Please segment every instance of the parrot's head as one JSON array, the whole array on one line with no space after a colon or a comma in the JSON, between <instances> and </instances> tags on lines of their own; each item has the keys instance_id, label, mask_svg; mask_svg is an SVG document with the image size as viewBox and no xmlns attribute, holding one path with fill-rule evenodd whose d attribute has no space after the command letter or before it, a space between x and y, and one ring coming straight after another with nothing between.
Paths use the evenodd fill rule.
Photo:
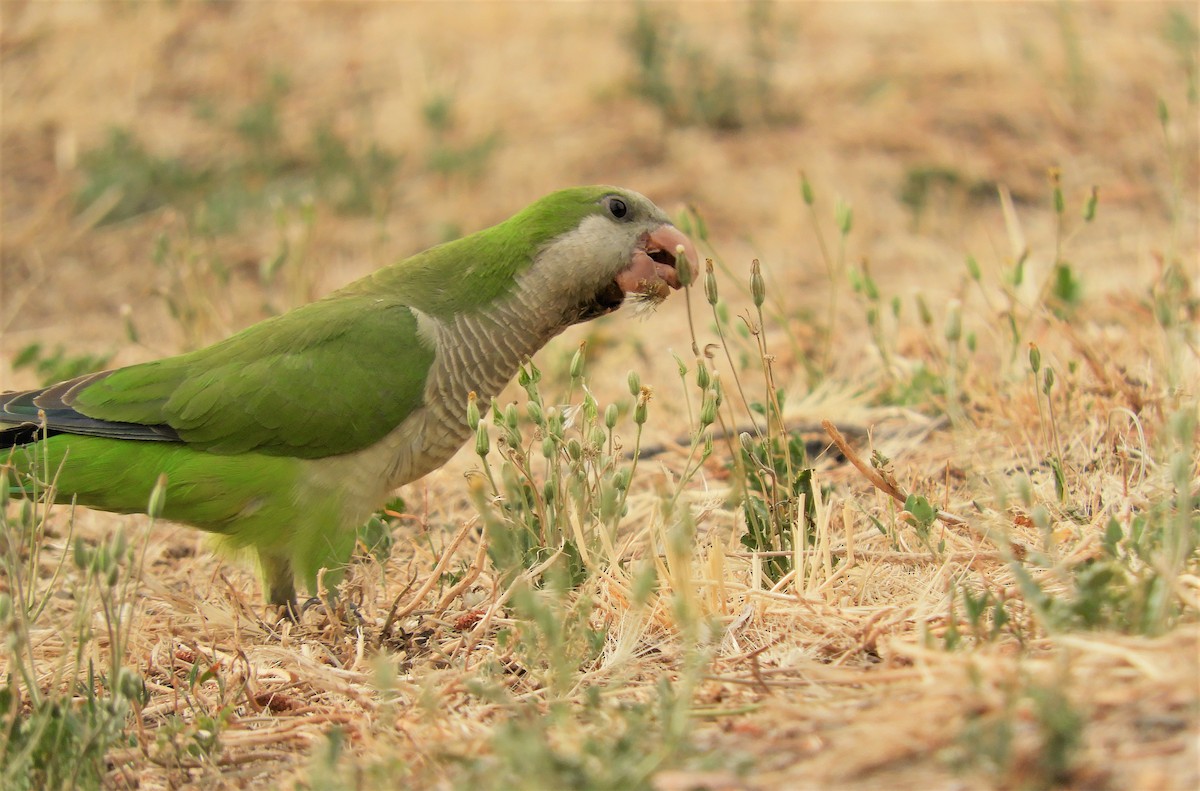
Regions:
<instances>
[{"instance_id":1,"label":"parrot's head","mask_svg":"<svg viewBox=\"0 0 1200 791\"><path fill-rule=\"evenodd\" d=\"M564 190L547 196L522 212L526 228L535 229L544 240L538 247L530 267L519 277L525 287L563 292L574 324L616 311L628 298L641 303L656 304L665 299L670 290L683 287L680 267L683 256L694 269L698 261L694 245L653 202L635 191L607 186L594 186ZM563 229L557 233L546 232L557 227Z\"/></svg>"},{"instance_id":2,"label":"parrot's head","mask_svg":"<svg viewBox=\"0 0 1200 791\"><path fill-rule=\"evenodd\" d=\"M398 264L378 271L372 278L346 287L350 290L398 293L405 303L437 318L492 311L505 300L519 304L532 324L556 330L613 312L628 300L652 306L683 285L680 260L685 256L693 271L699 262L692 242L672 224L666 214L640 193L608 186L570 188L547 195L501 223L418 254Z\"/></svg>"}]
</instances>

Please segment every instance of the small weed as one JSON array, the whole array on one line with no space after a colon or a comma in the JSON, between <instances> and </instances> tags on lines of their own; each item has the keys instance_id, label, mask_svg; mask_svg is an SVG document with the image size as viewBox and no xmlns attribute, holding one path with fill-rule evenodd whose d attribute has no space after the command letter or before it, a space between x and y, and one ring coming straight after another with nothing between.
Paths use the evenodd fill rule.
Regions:
<instances>
[{"instance_id":1,"label":"small weed","mask_svg":"<svg viewBox=\"0 0 1200 791\"><path fill-rule=\"evenodd\" d=\"M655 701L644 704L617 704L607 701L598 688L590 688L581 707L552 706L548 715L537 711L518 712L497 728L492 739L492 757L478 760L458 788L555 790L560 789L631 790L656 788L651 779L656 771L684 762L688 756L686 717L689 699L664 678L655 688Z\"/></svg>"},{"instance_id":2,"label":"small weed","mask_svg":"<svg viewBox=\"0 0 1200 791\"><path fill-rule=\"evenodd\" d=\"M278 246L271 256L260 261L256 268L243 261L231 261L220 240L220 231L210 224L211 216L200 209L179 233L158 233L150 258L161 275L156 294L162 301L170 318L182 329L184 349L195 349L210 343L214 337L227 335L236 318L229 310L228 293L240 277L256 277L264 295L263 313L271 315L316 298L312 291L314 280L309 248L316 219L316 207L311 201L303 200L297 204L276 204L274 215ZM130 310L125 316L127 335L132 342L140 344L142 335L138 327L138 315Z\"/></svg>"},{"instance_id":3,"label":"small weed","mask_svg":"<svg viewBox=\"0 0 1200 791\"><path fill-rule=\"evenodd\" d=\"M937 519L938 509L933 506L925 496L914 494L909 494L903 506L903 511L900 516L913 527L920 542L927 550L940 552L944 550L944 546L933 547L931 540L932 531Z\"/></svg>"},{"instance_id":4,"label":"small weed","mask_svg":"<svg viewBox=\"0 0 1200 791\"><path fill-rule=\"evenodd\" d=\"M350 737L342 726L333 726L325 735L324 740L315 745L309 761L307 775L303 781L298 781L294 787L298 791L362 791L366 789L388 789L397 787L400 778L406 778L411 771L406 762L398 756L390 756L368 763L353 752Z\"/></svg>"},{"instance_id":5,"label":"small weed","mask_svg":"<svg viewBox=\"0 0 1200 791\"><path fill-rule=\"evenodd\" d=\"M1168 104L1161 98L1158 104L1158 120L1163 133L1166 155L1172 178L1170 205L1172 224L1172 236L1168 249L1159 258L1159 274L1150 291L1150 302L1156 322L1163 330L1162 334L1164 365L1169 384L1174 389L1182 387L1180 373L1184 367L1184 360L1196 349L1200 319L1200 296L1193 287L1198 269L1194 260L1189 265L1179 253L1181 233L1187 233L1191 227L1185 218L1185 159L1172 128Z\"/></svg>"},{"instance_id":6,"label":"small weed","mask_svg":"<svg viewBox=\"0 0 1200 791\"><path fill-rule=\"evenodd\" d=\"M570 392L582 396L580 405L563 409L546 405L540 389L541 371L531 363L520 370L518 380L528 396L524 412L533 434L528 441L522 433L523 423L515 403L502 410L493 404L492 421L499 434L496 443L500 459L499 479L488 462L492 447L490 434L473 400L468 407L468 421L476 432L476 448L488 483L474 486L476 503L487 524L492 562L512 580L520 570L548 570L547 563L558 566L569 588L577 586L591 571L620 561L615 527L626 511L626 496L636 469L642 428L647 418L650 390L632 382L634 432L633 447L626 450L617 431L623 409L615 403L602 408L586 387L583 372L583 346L572 359Z\"/></svg>"},{"instance_id":7,"label":"small weed","mask_svg":"<svg viewBox=\"0 0 1200 791\"><path fill-rule=\"evenodd\" d=\"M358 531L357 545L363 553L372 557L382 564L389 558L395 543L393 532L399 521L399 517L406 513L406 503L401 497L395 497L373 516Z\"/></svg>"},{"instance_id":8,"label":"small weed","mask_svg":"<svg viewBox=\"0 0 1200 791\"><path fill-rule=\"evenodd\" d=\"M30 482L31 495L13 517L8 506L10 470L0 467L6 486L0 489L0 558L6 581L6 591L0 594L0 622L3 626L3 661L9 672L0 682L0 785L6 789L100 788L107 770L106 755L111 748L131 742L125 730L130 716L149 699L141 676L125 662L131 624L132 566L140 563L120 530L95 548L76 538L73 546L74 573L68 569L69 552L54 559L42 554L50 534L48 504L54 498L36 482ZM68 647L55 663L38 658L32 636L56 631ZM56 623L51 599L66 584L75 603L74 624ZM70 543L70 525L66 539L57 537L49 543ZM104 669L97 669L95 655L104 657ZM95 634L97 622L103 635Z\"/></svg>"},{"instance_id":9,"label":"small weed","mask_svg":"<svg viewBox=\"0 0 1200 791\"><path fill-rule=\"evenodd\" d=\"M1030 324L1043 318L1046 311L1064 320L1070 320L1084 297L1084 283L1075 268L1065 257L1065 251L1075 236L1094 221L1099 204L1099 193L1097 187L1092 187L1080 211L1081 224L1071 229L1067 227L1067 202L1062 185L1061 171L1057 168L1049 168L1048 175L1051 186L1051 206L1055 219L1055 246L1053 267L1039 286L1033 302L1027 302L1019 295L1028 275L1027 266L1031 252L1028 248L1018 251L1011 268L1001 279L1001 289L1009 308L1004 312L1009 328L1013 361L1017 359L1022 341L1027 335ZM1001 201L1011 233L1020 234L1016 229L1017 219L1008 192L1001 190ZM968 258L973 264L972 280L978 285L986 300L990 300L983 282L976 274L978 265L973 257Z\"/></svg>"},{"instance_id":10,"label":"small weed","mask_svg":"<svg viewBox=\"0 0 1200 791\"><path fill-rule=\"evenodd\" d=\"M471 180L476 180L482 176L490 159L501 143L501 136L497 130L473 140L464 140L458 131L454 97L449 94L437 94L426 103L423 109L424 119L434 140L426 160L429 170L445 177L461 174Z\"/></svg>"},{"instance_id":11,"label":"small weed","mask_svg":"<svg viewBox=\"0 0 1200 791\"><path fill-rule=\"evenodd\" d=\"M878 397L879 403L914 407L927 413L935 413L940 411L939 405L946 402L946 380L923 362L916 364L906 378L894 380L881 390Z\"/></svg>"},{"instance_id":12,"label":"small weed","mask_svg":"<svg viewBox=\"0 0 1200 791\"><path fill-rule=\"evenodd\" d=\"M774 437L769 440L757 440L748 433L743 433L741 449L746 485L742 507L747 531L741 536L741 544L752 552L764 553L763 572L772 583L780 582L794 567L795 551L805 549L813 543L816 524L816 507L812 485L812 470L808 468L804 440L799 436Z\"/></svg>"},{"instance_id":13,"label":"small weed","mask_svg":"<svg viewBox=\"0 0 1200 791\"><path fill-rule=\"evenodd\" d=\"M106 144L83 155L80 162L86 181L77 194L79 207L97 213L103 222L116 222L169 206L181 212L192 229L211 236L235 232L247 214L255 214L272 207L318 201L341 213L382 215L390 203L393 177L401 157L375 144L360 148L339 134L325 121L312 128L307 148L289 142L302 136L285 135L282 114L291 87L285 74L271 73L260 96L227 120L213 101L204 101L198 106L197 117L213 125L217 133L227 137L224 157L197 166L182 159L164 158L152 153L130 130L113 130Z\"/></svg>"},{"instance_id":14,"label":"small weed","mask_svg":"<svg viewBox=\"0 0 1200 791\"><path fill-rule=\"evenodd\" d=\"M677 125L696 125L723 131L737 130L752 124L785 124L794 122L796 114L783 109L784 103L777 94L772 73L776 57L773 38L775 31L771 3L761 0L746 4L747 57L751 64L740 68L730 63L715 61L710 53L666 32L677 28L678 24L662 6L644 2L638 3L634 21L626 37L626 45L638 70L631 87L634 94L659 108L668 122Z\"/></svg>"},{"instance_id":15,"label":"small weed","mask_svg":"<svg viewBox=\"0 0 1200 791\"><path fill-rule=\"evenodd\" d=\"M268 76L267 85L261 96L238 113L233 125L233 131L247 148L244 166L251 172L265 176L275 175L286 166L282 145L283 140L279 106L290 90L290 82L284 73L275 72Z\"/></svg>"},{"instance_id":16,"label":"small weed","mask_svg":"<svg viewBox=\"0 0 1200 791\"><path fill-rule=\"evenodd\" d=\"M964 636L960 629L956 609L960 600L969 635L976 645L995 642L1011 629L1015 629L1007 600L993 591L986 584L975 586L959 583L952 583L949 600L948 626L944 635L944 646L948 651L966 647Z\"/></svg>"},{"instance_id":17,"label":"small weed","mask_svg":"<svg viewBox=\"0 0 1200 791\"><path fill-rule=\"evenodd\" d=\"M1039 504L1031 507L1032 520L1047 537L1047 553L1022 561L1014 560L1009 563L1023 599L1047 631L1102 630L1157 636L1172 628L1188 611L1187 599L1181 596L1178 581L1182 575L1194 574L1197 564L1196 548L1200 545L1200 495L1193 489L1197 473L1194 411L1181 411L1169 419L1168 472L1173 493L1153 500L1140 507L1116 512L1106 520L1101 552L1064 568L1038 569L1049 565L1052 522L1049 510ZM1021 496L1027 507L1033 502L1026 483Z\"/></svg>"},{"instance_id":18,"label":"small weed","mask_svg":"<svg viewBox=\"0 0 1200 791\"><path fill-rule=\"evenodd\" d=\"M1062 684L1045 684L1024 678L1019 684L1005 687L1002 707L997 712L988 707L969 716L953 753L953 762L961 767L981 769L997 779L1002 786L1035 789L1052 789L1069 782L1077 770L1077 754L1082 743L1086 717L1070 700Z\"/></svg>"},{"instance_id":19,"label":"small weed","mask_svg":"<svg viewBox=\"0 0 1200 791\"><path fill-rule=\"evenodd\" d=\"M78 207L92 211L100 205L99 217L102 222L119 222L166 206L195 203L198 195L213 187L217 177L213 168L192 166L179 159L160 157L149 152L129 130L112 129L106 143L80 157L86 181L76 195Z\"/></svg>"},{"instance_id":20,"label":"small weed","mask_svg":"<svg viewBox=\"0 0 1200 791\"><path fill-rule=\"evenodd\" d=\"M401 161L400 156L384 149L376 143L371 143L361 155L354 152L349 141L339 136L329 124L321 124L313 131L311 147L316 191L341 214L382 216L386 214L391 198L391 181Z\"/></svg>"},{"instance_id":21,"label":"small weed","mask_svg":"<svg viewBox=\"0 0 1200 791\"><path fill-rule=\"evenodd\" d=\"M904 182L900 190L900 201L912 212L912 227L914 231L918 229L921 217L934 193L948 191L958 186L962 180L960 174L952 168L935 166L912 167L906 172Z\"/></svg>"},{"instance_id":22,"label":"small weed","mask_svg":"<svg viewBox=\"0 0 1200 791\"><path fill-rule=\"evenodd\" d=\"M824 234L824 222L818 213L816 192L803 170L800 175L800 190L827 274L829 285L828 308L824 324L821 328L821 345L818 369L827 370L833 364L834 329L839 323L838 310L839 297L847 280L847 241L853 226L853 208L847 203L838 198L833 208L833 217L838 236L838 245L836 253L831 253ZM860 286L869 297L873 282L867 278L860 279Z\"/></svg>"},{"instance_id":23,"label":"small weed","mask_svg":"<svg viewBox=\"0 0 1200 791\"><path fill-rule=\"evenodd\" d=\"M1135 512L1111 516L1106 525L1101 553L1039 581L1024 563L1015 561L1010 564L1023 597L1049 631L1113 630L1125 633L1159 635L1169 629L1186 613L1186 604L1179 597L1176 580L1197 565L1195 550L1200 544L1200 496L1192 490L1197 470L1193 456L1195 416L1181 413L1174 418L1176 450L1172 455L1171 466L1175 496L1163 498ZM1053 578L1064 578L1066 585L1050 585Z\"/></svg>"},{"instance_id":24,"label":"small weed","mask_svg":"<svg viewBox=\"0 0 1200 791\"><path fill-rule=\"evenodd\" d=\"M184 771L198 762L212 765L220 757L224 748L221 739L234 717L234 706L228 704L217 709L216 713L210 713L198 705L191 693L185 696L188 715L170 714L154 729L156 758L165 765ZM198 674L194 667L189 673L187 679L189 691L194 691L197 685L221 676L215 673Z\"/></svg>"},{"instance_id":25,"label":"small weed","mask_svg":"<svg viewBox=\"0 0 1200 791\"><path fill-rule=\"evenodd\" d=\"M1068 261L1063 258L1064 232L1064 216L1066 203L1061 184L1061 173L1056 167L1050 170L1053 201L1056 223L1055 261L1052 274L1042 291L1048 306L1059 318L1068 319L1081 302L1083 295L1082 282ZM1083 221L1088 224L1094 219L1098 201L1098 190L1093 188L1083 210Z\"/></svg>"},{"instance_id":26,"label":"small weed","mask_svg":"<svg viewBox=\"0 0 1200 791\"><path fill-rule=\"evenodd\" d=\"M1052 395L1056 379L1054 369L1048 365L1043 368L1041 353L1037 345L1030 343L1029 362L1036 391L1035 396L1047 446L1052 450L1047 460L1053 473L1056 495L1060 503L1066 502L1068 489L1066 473L1066 462L1062 450L1062 445ZM1043 412L1043 395L1045 399L1045 407Z\"/></svg>"},{"instance_id":27,"label":"small weed","mask_svg":"<svg viewBox=\"0 0 1200 791\"><path fill-rule=\"evenodd\" d=\"M880 291L870 271L869 262L864 259L860 269L849 272L849 279L853 292L866 303L865 313L868 330L872 341L880 355L885 372L892 369L890 346L885 336L886 332L883 325L883 311ZM899 318L900 305L899 301L893 301L893 318Z\"/></svg>"},{"instance_id":28,"label":"small weed","mask_svg":"<svg viewBox=\"0 0 1200 791\"><path fill-rule=\"evenodd\" d=\"M1164 38L1175 52L1186 78L1188 103L1194 106L1200 103L1200 71L1197 54L1200 49L1200 31L1194 18L1181 8L1175 7L1168 12L1163 31Z\"/></svg>"},{"instance_id":29,"label":"small weed","mask_svg":"<svg viewBox=\"0 0 1200 791\"><path fill-rule=\"evenodd\" d=\"M97 789L102 787L106 769L106 754L111 748L130 743L125 728L134 707L145 703L148 696L140 678L127 668L114 680L98 675L90 665L87 673L74 689L63 694L33 699L23 697L19 685L10 677L0 688L0 776L4 788L13 791L40 789Z\"/></svg>"},{"instance_id":30,"label":"small weed","mask_svg":"<svg viewBox=\"0 0 1200 791\"><path fill-rule=\"evenodd\" d=\"M1066 85L1070 101L1078 109L1086 108L1095 96L1095 79L1085 57L1084 39L1080 36L1076 19L1076 9L1065 4L1054 6L1055 15L1067 68Z\"/></svg>"},{"instance_id":31,"label":"small weed","mask_svg":"<svg viewBox=\"0 0 1200 791\"><path fill-rule=\"evenodd\" d=\"M496 636L495 663L477 674L473 693L500 703L509 719L492 733L491 756L473 761L459 785L478 788L585 789L649 788L653 773L685 757L692 693L708 655L696 645L698 611L689 604L687 589L679 584L691 557L694 535L689 510L674 501L683 485L665 493L656 518L680 521L677 527L643 530L632 537L665 546L665 556L637 570L629 563L630 538L619 535L616 528L627 511L628 490L637 473L642 427L646 423L651 392L634 373L627 382L633 403L600 405L586 385L582 345L569 362L569 400L582 399L566 409L546 405L541 369L528 362L517 376L527 398L524 408L492 406L489 429L473 398L468 405L468 423L474 428L482 470L471 486L487 532L488 552L501 577L514 618ZM681 678L674 685L663 679L657 687L657 704L610 704L598 686L581 685L581 674L614 672L600 663L612 643L610 616L596 608L598 586L616 584L635 611L621 616L626 629L639 620L638 612L673 587L673 619L685 643ZM625 447L620 430L632 422L631 447ZM518 683L530 692L515 698L509 687ZM498 685L490 679L507 677L518 668L515 680ZM697 462L682 477L684 482L699 468ZM705 446L697 436L693 448Z\"/></svg>"},{"instance_id":32,"label":"small weed","mask_svg":"<svg viewBox=\"0 0 1200 791\"><path fill-rule=\"evenodd\" d=\"M931 208L935 215L942 212L944 208L967 204L974 205L995 198L996 184L988 179L973 179L951 166L934 164L922 164L908 168L898 189L898 199L911 213L911 231L920 232L924 218L929 215Z\"/></svg>"},{"instance_id":33,"label":"small weed","mask_svg":"<svg viewBox=\"0 0 1200 791\"><path fill-rule=\"evenodd\" d=\"M764 579L774 585L796 570L797 557L815 542L816 510L822 494L816 490L803 437L789 431L784 420L785 391L775 383L774 357L767 341L765 307L768 291L759 260L752 261L747 290L754 308L740 316L739 324L731 325L727 305L722 302L713 263L710 259L706 264L702 286L719 342L716 346L724 351L741 411L725 395L725 388L711 358L698 359L695 383L701 394L701 409L693 446L710 426L718 426L727 438L737 437L738 444L729 443L728 470L733 483L731 497L740 507L746 528L739 541L760 562ZM757 397L750 395L750 378L761 379ZM736 361L731 346L734 341L745 348ZM687 367L679 360L679 371L687 390ZM705 457L711 450L712 440L707 440ZM701 347L693 331L693 348ZM747 426L752 430L735 430L734 426Z\"/></svg>"}]
</instances>

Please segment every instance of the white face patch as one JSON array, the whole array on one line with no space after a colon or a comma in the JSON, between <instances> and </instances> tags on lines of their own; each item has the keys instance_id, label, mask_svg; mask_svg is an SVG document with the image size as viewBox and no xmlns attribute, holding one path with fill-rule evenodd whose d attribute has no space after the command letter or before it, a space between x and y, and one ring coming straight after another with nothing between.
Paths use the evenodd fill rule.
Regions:
<instances>
[{"instance_id":1,"label":"white face patch","mask_svg":"<svg viewBox=\"0 0 1200 791\"><path fill-rule=\"evenodd\" d=\"M549 293L567 291L572 302L590 296L614 278L627 264L638 237L647 230L640 224L619 224L602 215L589 215L573 230L562 235L542 251L534 265L521 276L521 287L553 289Z\"/></svg>"},{"instance_id":2,"label":"white face patch","mask_svg":"<svg viewBox=\"0 0 1200 791\"><path fill-rule=\"evenodd\" d=\"M680 244L693 253L690 243L649 200L635 193L613 189L611 202L607 197L597 202L596 210L581 219L576 227L562 234L541 249L532 265L517 277L516 299L533 302L548 315L564 316L567 323L577 323L612 311L624 302L640 304L644 308L661 302L673 288L681 287L674 265L674 255ZM614 205L620 210L620 217L611 215Z\"/></svg>"}]
</instances>

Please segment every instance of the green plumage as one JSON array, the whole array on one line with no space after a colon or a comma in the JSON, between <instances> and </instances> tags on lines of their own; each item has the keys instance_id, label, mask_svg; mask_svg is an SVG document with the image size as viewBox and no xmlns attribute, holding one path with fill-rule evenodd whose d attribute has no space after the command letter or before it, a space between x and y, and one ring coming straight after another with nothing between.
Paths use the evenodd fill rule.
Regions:
<instances>
[{"instance_id":1,"label":"green plumage","mask_svg":"<svg viewBox=\"0 0 1200 791\"><path fill-rule=\"evenodd\" d=\"M260 453L313 459L361 449L381 439L420 403L425 375L434 353L422 343L410 308L380 296L339 294L256 325L218 344L187 354L121 369L82 390L74 402L75 409L97 419L145 424L168 424L189 447L219 454Z\"/></svg>"},{"instance_id":2,"label":"green plumage","mask_svg":"<svg viewBox=\"0 0 1200 791\"><path fill-rule=\"evenodd\" d=\"M271 602L282 604L294 597L294 576L310 591L317 591L317 574L322 567L332 570L331 583L353 549L355 531L331 530L329 526L341 523L343 512L359 510L345 500L350 493L320 482L319 478L307 474L302 462L292 458L251 453L228 455L203 452L181 443L142 442L63 434L35 444L13 449L10 459L21 475L33 475L41 482L33 488L27 478L21 482L35 492L53 484L60 500L74 498L79 504L120 513L145 512L161 475L167 483L161 517L190 524L220 536L220 543L233 550L254 547L267 580ZM272 576L272 566L280 570Z\"/></svg>"},{"instance_id":3,"label":"green plumage","mask_svg":"<svg viewBox=\"0 0 1200 791\"><path fill-rule=\"evenodd\" d=\"M228 546L255 550L272 603L293 601L296 580L315 593L320 570L333 585L352 551L356 528L400 485L442 464L468 436L464 414L468 391L487 401L512 377L518 363L569 324L609 312L621 303L618 278L637 279L673 256L659 250L651 262L648 240L670 226L663 214L640 194L609 187L588 187L556 192L494 227L426 251L367 276L321 300L260 323L212 346L178 356L86 376L40 390L0 395L0 449L9 448L9 487L32 496L53 485L57 499L117 512L144 512L159 479L166 480L163 516L215 533Z\"/></svg>"}]
</instances>

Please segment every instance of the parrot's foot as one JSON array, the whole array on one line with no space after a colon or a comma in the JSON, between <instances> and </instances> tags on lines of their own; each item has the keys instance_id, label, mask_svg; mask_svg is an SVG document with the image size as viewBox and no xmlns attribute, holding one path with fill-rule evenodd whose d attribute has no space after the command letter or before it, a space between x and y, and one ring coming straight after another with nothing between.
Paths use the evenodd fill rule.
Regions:
<instances>
[{"instance_id":1,"label":"parrot's foot","mask_svg":"<svg viewBox=\"0 0 1200 791\"><path fill-rule=\"evenodd\" d=\"M298 605L295 599L294 600L281 602L270 600L267 605L267 614L273 614L275 623L279 623L285 621L289 621L293 623L299 623L304 610Z\"/></svg>"},{"instance_id":2,"label":"parrot's foot","mask_svg":"<svg viewBox=\"0 0 1200 791\"><path fill-rule=\"evenodd\" d=\"M258 553L260 567L264 581L266 596L268 604L280 608L282 617L288 617L292 620L297 620L300 612L297 608L296 592L291 562L288 556L260 549Z\"/></svg>"},{"instance_id":3,"label":"parrot's foot","mask_svg":"<svg viewBox=\"0 0 1200 791\"><path fill-rule=\"evenodd\" d=\"M338 621L346 629L359 629L365 624L365 619L359 609L354 603L331 594L328 598L317 596L311 597L297 607L294 603L288 606L281 614L281 618L286 618L298 624L302 623L311 616L310 622L323 618L328 621Z\"/></svg>"}]
</instances>

